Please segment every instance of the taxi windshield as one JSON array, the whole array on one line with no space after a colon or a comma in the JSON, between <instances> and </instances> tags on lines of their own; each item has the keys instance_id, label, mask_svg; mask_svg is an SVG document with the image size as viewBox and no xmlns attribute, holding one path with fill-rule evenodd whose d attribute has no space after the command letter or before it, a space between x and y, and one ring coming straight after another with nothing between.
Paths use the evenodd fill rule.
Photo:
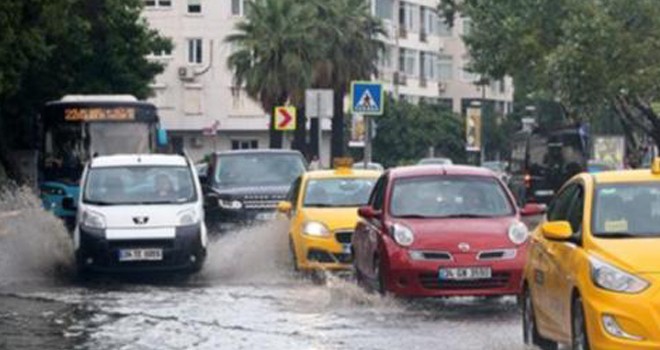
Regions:
<instances>
[{"instance_id":1,"label":"taxi windshield","mask_svg":"<svg viewBox=\"0 0 660 350\"><path fill-rule=\"evenodd\" d=\"M475 176L442 176L429 176L399 179L394 184L390 208L392 215L396 217L438 218L463 217L492 217L514 215L513 207L503 188L495 178Z\"/></svg>"},{"instance_id":2,"label":"taxi windshield","mask_svg":"<svg viewBox=\"0 0 660 350\"><path fill-rule=\"evenodd\" d=\"M366 178L333 178L331 179L312 179L308 181L303 204L304 207L358 207L366 204L376 179Z\"/></svg>"},{"instance_id":3,"label":"taxi windshield","mask_svg":"<svg viewBox=\"0 0 660 350\"><path fill-rule=\"evenodd\" d=\"M602 185L596 188L594 203L592 230L595 236L609 238L660 236L660 183L629 183L625 184Z\"/></svg>"}]
</instances>

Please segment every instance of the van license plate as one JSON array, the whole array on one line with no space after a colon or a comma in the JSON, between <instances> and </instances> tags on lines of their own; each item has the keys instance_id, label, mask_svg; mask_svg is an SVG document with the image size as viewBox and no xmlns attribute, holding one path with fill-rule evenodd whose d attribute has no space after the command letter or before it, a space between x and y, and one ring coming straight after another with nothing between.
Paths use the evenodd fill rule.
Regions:
<instances>
[{"instance_id":1,"label":"van license plate","mask_svg":"<svg viewBox=\"0 0 660 350\"><path fill-rule=\"evenodd\" d=\"M473 267L469 268L441 268L439 271L439 280L466 280L489 279L492 277L492 272L490 267Z\"/></svg>"},{"instance_id":2,"label":"van license plate","mask_svg":"<svg viewBox=\"0 0 660 350\"><path fill-rule=\"evenodd\" d=\"M276 212L267 212L265 213L258 213L256 216L256 220L262 221L266 221L273 220L275 217Z\"/></svg>"},{"instance_id":3,"label":"van license plate","mask_svg":"<svg viewBox=\"0 0 660 350\"><path fill-rule=\"evenodd\" d=\"M159 261L163 259L162 249L123 249L119 251L119 261Z\"/></svg>"}]
</instances>

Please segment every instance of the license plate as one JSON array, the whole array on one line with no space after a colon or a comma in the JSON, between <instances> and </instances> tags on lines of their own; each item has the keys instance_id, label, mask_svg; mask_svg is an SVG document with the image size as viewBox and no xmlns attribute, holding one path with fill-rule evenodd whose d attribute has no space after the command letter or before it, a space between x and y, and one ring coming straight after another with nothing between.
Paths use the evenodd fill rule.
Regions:
<instances>
[{"instance_id":1,"label":"license plate","mask_svg":"<svg viewBox=\"0 0 660 350\"><path fill-rule=\"evenodd\" d=\"M275 217L275 213L273 212L270 212L266 213L258 213L256 216L256 220L261 220L265 221L274 219Z\"/></svg>"},{"instance_id":2,"label":"license plate","mask_svg":"<svg viewBox=\"0 0 660 350\"><path fill-rule=\"evenodd\" d=\"M472 267L468 268L441 268L439 271L439 280L467 280L488 279L492 277L492 272L490 267Z\"/></svg>"},{"instance_id":3,"label":"license plate","mask_svg":"<svg viewBox=\"0 0 660 350\"><path fill-rule=\"evenodd\" d=\"M119 261L159 261L163 259L162 249L123 249L119 251Z\"/></svg>"}]
</instances>

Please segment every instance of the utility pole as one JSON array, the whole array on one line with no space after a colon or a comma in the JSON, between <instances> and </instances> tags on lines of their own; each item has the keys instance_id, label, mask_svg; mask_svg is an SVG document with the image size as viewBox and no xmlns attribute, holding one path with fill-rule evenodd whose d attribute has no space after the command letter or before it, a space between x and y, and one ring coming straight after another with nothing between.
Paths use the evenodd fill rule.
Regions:
<instances>
[{"instance_id":1,"label":"utility pole","mask_svg":"<svg viewBox=\"0 0 660 350\"><path fill-rule=\"evenodd\" d=\"M400 34L401 32L400 9L401 4L400 0L393 0L393 11L392 20L394 32L394 44L395 42L394 51L394 62L393 62L395 74L399 81L395 81L393 78L393 98L398 100L399 94L399 84L401 72L400 69Z\"/></svg>"}]
</instances>

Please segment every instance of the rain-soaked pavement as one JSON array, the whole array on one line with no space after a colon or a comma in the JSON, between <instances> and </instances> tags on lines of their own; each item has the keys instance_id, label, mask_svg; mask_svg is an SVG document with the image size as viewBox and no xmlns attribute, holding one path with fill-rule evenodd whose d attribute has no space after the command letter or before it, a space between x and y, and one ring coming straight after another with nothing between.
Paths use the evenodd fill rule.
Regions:
<instances>
[{"instance_id":1,"label":"rain-soaked pavement","mask_svg":"<svg viewBox=\"0 0 660 350\"><path fill-rule=\"evenodd\" d=\"M206 266L200 274L188 278L177 276L119 278L97 276L84 280L76 277L70 263L70 247L67 234L58 221L43 212L29 196L9 198L0 194L0 349L350 349L523 349L519 311L514 298L490 300L472 298L412 301L381 297L363 292L350 281L330 276L324 284L318 284L290 273L283 227L275 223L222 237L212 244ZM24 202L19 208L6 203L19 200ZM1 215L13 211L11 218Z\"/></svg>"}]
</instances>

